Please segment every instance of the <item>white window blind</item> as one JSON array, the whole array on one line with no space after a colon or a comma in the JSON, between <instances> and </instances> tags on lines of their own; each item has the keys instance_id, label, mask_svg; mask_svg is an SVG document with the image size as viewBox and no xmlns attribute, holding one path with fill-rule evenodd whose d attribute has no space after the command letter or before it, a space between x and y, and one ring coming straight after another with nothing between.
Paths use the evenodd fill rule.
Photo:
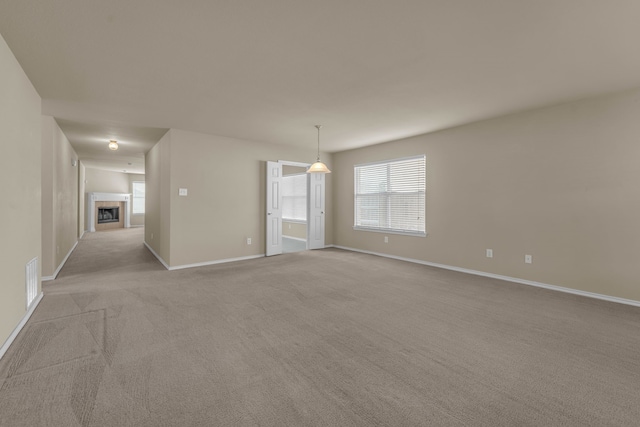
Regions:
<instances>
[{"instance_id":1,"label":"white window blind","mask_svg":"<svg viewBox=\"0 0 640 427\"><path fill-rule=\"evenodd\" d=\"M306 201L307 187L307 174L287 175L283 177L282 192L282 217L284 220L305 221L307 220L307 205Z\"/></svg>"},{"instance_id":2,"label":"white window blind","mask_svg":"<svg viewBox=\"0 0 640 427\"><path fill-rule=\"evenodd\" d=\"M425 214L426 206L426 156L422 156L358 165L354 166L355 189L354 216L354 229L426 236Z\"/></svg>"},{"instance_id":3,"label":"white window blind","mask_svg":"<svg viewBox=\"0 0 640 427\"><path fill-rule=\"evenodd\" d=\"M133 189L132 212L134 214L141 214L145 213L145 182L133 182L132 185Z\"/></svg>"}]
</instances>

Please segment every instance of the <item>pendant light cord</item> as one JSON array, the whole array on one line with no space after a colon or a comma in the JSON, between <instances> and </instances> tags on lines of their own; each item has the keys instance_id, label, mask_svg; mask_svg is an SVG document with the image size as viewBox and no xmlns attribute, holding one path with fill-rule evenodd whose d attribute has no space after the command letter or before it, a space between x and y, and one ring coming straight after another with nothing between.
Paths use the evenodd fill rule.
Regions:
<instances>
[{"instance_id":1,"label":"pendant light cord","mask_svg":"<svg viewBox=\"0 0 640 427\"><path fill-rule=\"evenodd\" d=\"M320 162L320 150L319 146L320 142L320 127L321 129L322 125L316 125L314 126L318 129L317 148L317 162Z\"/></svg>"}]
</instances>

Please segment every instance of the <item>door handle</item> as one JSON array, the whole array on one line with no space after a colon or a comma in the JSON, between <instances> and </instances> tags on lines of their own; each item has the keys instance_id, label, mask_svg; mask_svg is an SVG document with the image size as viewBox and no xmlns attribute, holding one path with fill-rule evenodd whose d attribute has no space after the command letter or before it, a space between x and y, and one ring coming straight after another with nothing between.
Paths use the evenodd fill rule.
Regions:
<instances>
[{"instance_id":1,"label":"door handle","mask_svg":"<svg viewBox=\"0 0 640 427\"><path fill-rule=\"evenodd\" d=\"M271 215L273 213L269 212L268 211L268 215Z\"/></svg>"},{"instance_id":2,"label":"door handle","mask_svg":"<svg viewBox=\"0 0 640 427\"><path fill-rule=\"evenodd\" d=\"M322 211L319 213L324 214L324 212Z\"/></svg>"}]
</instances>

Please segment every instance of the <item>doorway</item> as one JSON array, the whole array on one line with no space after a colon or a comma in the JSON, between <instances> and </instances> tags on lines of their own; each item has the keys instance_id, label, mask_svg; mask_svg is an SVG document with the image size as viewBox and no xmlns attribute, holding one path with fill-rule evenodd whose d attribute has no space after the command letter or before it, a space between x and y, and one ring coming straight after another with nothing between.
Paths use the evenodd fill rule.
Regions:
<instances>
[{"instance_id":1,"label":"doorway","mask_svg":"<svg viewBox=\"0 0 640 427\"><path fill-rule=\"evenodd\" d=\"M307 250L307 213L308 191L306 167L283 164L282 205L282 243L283 253L289 253Z\"/></svg>"},{"instance_id":2,"label":"doorway","mask_svg":"<svg viewBox=\"0 0 640 427\"><path fill-rule=\"evenodd\" d=\"M310 164L296 162L282 161L275 162L267 161L266 216L266 256L309 249L317 249L324 248L325 221L324 217L325 203L325 175L320 173L307 174L306 170Z\"/></svg>"}]
</instances>

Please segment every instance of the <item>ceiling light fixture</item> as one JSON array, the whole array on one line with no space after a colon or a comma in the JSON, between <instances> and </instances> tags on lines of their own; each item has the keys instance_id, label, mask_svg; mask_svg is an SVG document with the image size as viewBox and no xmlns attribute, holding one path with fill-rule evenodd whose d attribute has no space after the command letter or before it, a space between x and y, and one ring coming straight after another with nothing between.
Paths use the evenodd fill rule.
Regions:
<instances>
[{"instance_id":1,"label":"ceiling light fixture","mask_svg":"<svg viewBox=\"0 0 640 427\"><path fill-rule=\"evenodd\" d=\"M116 140L110 140L109 144L108 145L109 149L114 151L118 149L118 144Z\"/></svg>"},{"instance_id":2,"label":"ceiling light fixture","mask_svg":"<svg viewBox=\"0 0 640 427\"><path fill-rule=\"evenodd\" d=\"M320 129L323 125L315 125L318 131L317 156L317 161L308 168L307 173L332 173L325 164L320 161Z\"/></svg>"}]
</instances>

